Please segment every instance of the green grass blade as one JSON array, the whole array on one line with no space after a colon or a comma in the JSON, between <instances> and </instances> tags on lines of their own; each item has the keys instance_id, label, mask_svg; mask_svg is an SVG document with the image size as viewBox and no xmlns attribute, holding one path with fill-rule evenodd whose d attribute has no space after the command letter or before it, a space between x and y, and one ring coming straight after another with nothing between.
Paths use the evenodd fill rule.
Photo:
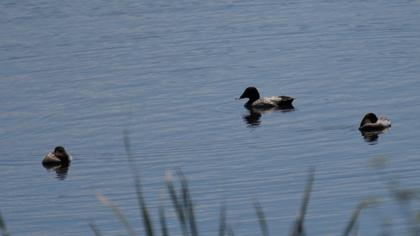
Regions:
<instances>
[{"instance_id":1,"label":"green grass blade","mask_svg":"<svg viewBox=\"0 0 420 236\"><path fill-rule=\"evenodd\" d=\"M178 218L184 236L188 236L189 234L185 215L184 210L181 203L179 202L177 193L174 185L172 181L172 175L168 170L165 176L165 180L168 191L174 208Z\"/></svg>"},{"instance_id":2,"label":"green grass blade","mask_svg":"<svg viewBox=\"0 0 420 236\"><path fill-rule=\"evenodd\" d=\"M298 216L293 227L291 235L294 236L300 236L305 235L304 228L304 220L309 202L311 191L312 193L312 188L314 180L315 168L311 167L309 171L309 174L304 194L301 205L301 208Z\"/></svg>"},{"instance_id":3,"label":"green grass blade","mask_svg":"<svg viewBox=\"0 0 420 236\"><path fill-rule=\"evenodd\" d=\"M159 207L159 217L160 221L161 229L162 236L166 236L170 235L168 233L166 221L164 209L163 207Z\"/></svg>"},{"instance_id":4,"label":"green grass blade","mask_svg":"<svg viewBox=\"0 0 420 236\"><path fill-rule=\"evenodd\" d=\"M147 206L141 191L141 184L139 179L136 179L135 183L137 196L138 197L138 201L141 207L141 213L143 217L143 223L145 227L146 235L149 236L153 236L154 234L152 221L149 213L148 212Z\"/></svg>"},{"instance_id":5,"label":"green grass blade","mask_svg":"<svg viewBox=\"0 0 420 236\"><path fill-rule=\"evenodd\" d=\"M137 173L136 167L133 156L131 150L131 146L128 131L124 130L124 144L129 164L129 166L134 177L135 182L135 186L139 207L140 205L140 213L142 216L143 220L143 224L145 228L145 232L147 236L153 236L154 234L153 225L149 212L148 213L147 205L143 196L142 191L142 187L140 178L138 174Z\"/></svg>"},{"instance_id":6,"label":"green grass blade","mask_svg":"<svg viewBox=\"0 0 420 236\"><path fill-rule=\"evenodd\" d=\"M8 233L6 225L0 212L0 231L2 236L10 236L10 234Z\"/></svg>"},{"instance_id":7,"label":"green grass blade","mask_svg":"<svg viewBox=\"0 0 420 236\"><path fill-rule=\"evenodd\" d=\"M185 215L188 216L189 212L188 213L189 203L190 203L189 200L188 188L188 184L185 177L180 169L177 169L176 172L181 184L181 192L182 206L184 210Z\"/></svg>"},{"instance_id":8,"label":"green grass blade","mask_svg":"<svg viewBox=\"0 0 420 236\"><path fill-rule=\"evenodd\" d=\"M368 203L367 202L364 202L360 203L353 213L343 233L343 236L348 236L352 231L353 227L354 227L361 212L366 206L367 208Z\"/></svg>"},{"instance_id":9,"label":"green grass blade","mask_svg":"<svg viewBox=\"0 0 420 236\"><path fill-rule=\"evenodd\" d=\"M123 225L124 227L131 236L135 236L136 234L131 226L129 222L123 214L121 210L110 202L107 198L99 193L97 193L97 196L101 203L111 209Z\"/></svg>"},{"instance_id":10,"label":"green grass blade","mask_svg":"<svg viewBox=\"0 0 420 236\"><path fill-rule=\"evenodd\" d=\"M189 222L191 235L196 236L200 235L198 233L196 220L194 210L194 205L189 191L188 182L181 170L177 170L177 174L179 178L181 183L182 197L184 201L184 205L183 203L185 215L187 216Z\"/></svg>"},{"instance_id":11,"label":"green grass blade","mask_svg":"<svg viewBox=\"0 0 420 236\"><path fill-rule=\"evenodd\" d=\"M221 207L220 211L220 215L219 232L219 236L223 236L225 235L226 227L226 208L224 204Z\"/></svg>"},{"instance_id":12,"label":"green grass blade","mask_svg":"<svg viewBox=\"0 0 420 236\"><path fill-rule=\"evenodd\" d=\"M263 236L269 236L269 232L268 227L266 221L264 212L260 204L256 199L254 202L254 205L261 230Z\"/></svg>"},{"instance_id":13,"label":"green grass blade","mask_svg":"<svg viewBox=\"0 0 420 236\"><path fill-rule=\"evenodd\" d=\"M305 215L306 215L307 207L309 203L310 195L312 191L312 188L314 180L315 168L312 167L309 171L309 176L307 182L307 184L305 190L304 198L303 198L300 212L300 216L302 219L302 223L303 223Z\"/></svg>"},{"instance_id":14,"label":"green grass blade","mask_svg":"<svg viewBox=\"0 0 420 236\"><path fill-rule=\"evenodd\" d=\"M95 236L102 236L102 235L98 228L97 229L96 223L95 225L92 221L90 224L89 222L89 227L90 227Z\"/></svg>"}]
</instances>

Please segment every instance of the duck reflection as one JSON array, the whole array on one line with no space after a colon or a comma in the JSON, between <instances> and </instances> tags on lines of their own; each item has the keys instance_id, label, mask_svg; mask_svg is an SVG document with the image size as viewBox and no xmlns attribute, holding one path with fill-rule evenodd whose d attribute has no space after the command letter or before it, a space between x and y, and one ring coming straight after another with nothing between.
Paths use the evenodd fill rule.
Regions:
<instances>
[{"instance_id":1,"label":"duck reflection","mask_svg":"<svg viewBox=\"0 0 420 236\"><path fill-rule=\"evenodd\" d=\"M264 109L248 108L248 113L244 115L243 114L243 119L245 123L246 123L248 127L256 127L260 126L261 122L261 118L263 114L268 114L270 113L279 111L284 112L289 112L294 110L294 107L291 105L288 106L278 107L268 109Z\"/></svg>"},{"instance_id":2,"label":"duck reflection","mask_svg":"<svg viewBox=\"0 0 420 236\"><path fill-rule=\"evenodd\" d=\"M248 114L244 115L243 114L243 119L248 126L251 127L255 127L259 126L261 122L260 119L262 115L260 112L256 112L251 110L249 110Z\"/></svg>"},{"instance_id":3,"label":"duck reflection","mask_svg":"<svg viewBox=\"0 0 420 236\"><path fill-rule=\"evenodd\" d=\"M47 164L43 163L43 167L47 170L50 171L55 171L56 175L55 177L60 180L62 180L66 179L70 165L71 164Z\"/></svg>"},{"instance_id":4,"label":"duck reflection","mask_svg":"<svg viewBox=\"0 0 420 236\"><path fill-rule=\"evenodd\" d=\"M377 132L365 132L361 131L361 134L366 142L370 143L375 142L377 141L379 137L379 133Z\"/></svg>"},{"instance_id":5,"label":"duck reflection","mask_svg":"<svg viewBox=\"0 0 420 236\"><path fill-rule=\"evenodd\" d=\"M366 142L374 144L374 143L378 141L379 137L379 135L383 134L388 129L381 131L361 131L360 130L361 134Z\"/></svg>"}]
</instances>

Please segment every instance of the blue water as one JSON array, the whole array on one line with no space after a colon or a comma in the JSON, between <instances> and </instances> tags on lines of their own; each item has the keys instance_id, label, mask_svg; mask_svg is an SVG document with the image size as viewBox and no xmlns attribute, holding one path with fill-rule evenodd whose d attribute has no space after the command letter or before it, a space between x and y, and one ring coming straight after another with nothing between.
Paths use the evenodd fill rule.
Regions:
<instances>
[{"instance_id":1,"label":"blue water","mask_svg":"<svg viewBox=\"0 0 420 236\"><path fill-rule=\"evenodd\" d=\"M420 2L385 0L351 1L129 1L84 1L58 2L42 0L28 2L5 0L0 3L0 131L0 210L12 235L94 235L87 224L94 223L106 235L125 235L126 231L110 209L101 204L96 194L103 194L123 212L137 232L143 234L133 182L123 144L123 131L128 130L137 170L142 179L145 198L157 224L157 205L164 204L171 230L180 235L176 218L165 190L164 173L180 168L189 179L201 235L215 235L218 229L220 205L226 202L228 223L237 235L256 235L260 230L252 203L256 198L263 206L271 234L287 235L298 212L309 168L316 167L316 175L305 224L308 235L340 235L358 203L372 196L383 201L363 212L358 227L360 235L377 235L387 222L395 235L407 234L406 219L388 192L387 182L398 180L405 188L417 188L420 183L419 131L420 99ZM248 112L237 98L247 86L256 86L263 95L288 95L296 98L294 111L265 113L252 126L245 121ZM386 115L392 122L392 127L372 142L367 142L356 128L366 111ZM58 145L63 145L75 159L66 174L44 169L41 164L42 157ZM382 169L372 168L371 162L385 157L387 165ZM411 210L419 209L414 203Z\"/></svg>"}]
</instances>

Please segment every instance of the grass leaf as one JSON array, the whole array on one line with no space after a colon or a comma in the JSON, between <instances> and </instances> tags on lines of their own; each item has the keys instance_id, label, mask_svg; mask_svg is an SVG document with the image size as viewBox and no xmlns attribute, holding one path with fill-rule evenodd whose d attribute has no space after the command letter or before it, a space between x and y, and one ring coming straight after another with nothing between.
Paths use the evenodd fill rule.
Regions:
<instances>
[{"instance_id":1,"label":"grass leaf","mask_svg":"<svg viewBox=\"0 0 420 236\"><path fill-rule=\"evenodd\" d=\"M181 183L182 197L184 202L183 207L184 205L184 212L188 219L192 236L198 236L197 224L196 222L194 210L194 205L189 191L188 182L186 178L180 169L177 169L177 174L179 178Z\"/></svg>"},{"instance_id":2,"label":"grass leaf","mask_svg":"<svg viewBox=\"0 0 420 236\"><path fill-rule=\"evenodd\" d=\"M360 203L353 213L352 216L349 221L343 233L343 236L348 236L351 232L356 223L359 216L362 210L366 207L367 207L368 203L364 201Z\"/></svg>"},{"instance_id":3,"label":"grass leaf","mask_svg":"<svg viewBox=\"0 0 420 236\"><path fill-rule=\"evenodd\" d=\"M311 167L309 171L309 173L307 183L305 189L304 195L302 201L301 208L298 216L293 227L291 235L294 236L301 236L305 235L304 228L304 220L309 202L311 191L312 193L312 188L314 180L315 168Z\"/></svg>"},{"instance_id":4,"label":"grass leaf","mask_svg":"<svg viewBox=\"0 0 420 236\"><path fill-rule=\"evenodd\" d=\"M7 230L6 225L0 212L0 232L2 236L10 236L10 235Z\"/></svg>"},{"instance_id":5,"label":"grass leaf","mask_svg":"<svg viewBox=\"0 0 420 236\"><path fill-rule=\"evenodd\" d=\"M111 209L123 225L124 227L131 236L135 236L136 234L131 226L129 222L123 214L121 210L110 202L105 196L99 193L97 193L97 196L101 203Z\"/></svg>"},{"instance_id":6,"label":"grass leaf","mask_svg":"<svg viewBox=\"0 0 420 236\"><path fill-rule=\"evenodd\" d=\"M159 216L161 228L162 236L167 236L169 235L168 232L166 224L166 220L165 216L164 209L161 205L159 208Z\"/></svg>"},{"instance_id":7,"label":"grass leaf","mask_svg":"<svg viewBox=\"0 0 420 236\"><path fill-rule=\"evenodd\" d=\"M224 204L221 207L220 211L220 215L219 232L219 236L224 236L226 229L226 208Z\"/></svg>"},{"instance_id":8,"label":"grass leaf","mask_svg":"<svg viewBox=\"0 0 420 236\"><path fill-rule=\"evenodd\" d=\"M136 166L134 160L131 150L131 146L128 132L126 129L124 132L124 143L125 149L129 163L129 166L134 177L137 197L140 208L141 214L143 218L143 224L145 227L145 231L147 236L152 236L154 235L153 226L150 215L147 208L147 204L146 203L142 193L142 187L140 178L137 172Z\"/></svg>"},{"instance_id":9,"label":"grass leaf","mask_svg":"<svg viewBox=\"0 0 420 236\"><path fill-rule=\"evenodd\" d=\"M99 231L96 225L96 223L95 225L92 221L90 224L89 222L89 226L93 232L95 236L102 236L101 232Z\"/></svg>"},{"instance_id":10,"label":"grass leaf","mask_svg":"<svg viewBox=\"0 0 420 236\"><path fill-rule=\"evenodd\" d=\"M262 233L263 236L268 236L269 234L268 226L267 225L264 212L260 204L257 200L254 200L254 205L257 215L259 222L259 223Z\"/></svg>"},{"instance_id":11,"label":"grass leaf","mask_svg":"<svg viewBox=\"0 0 420 236\"><path fill-rule=\"evenodd\" d=\"M185 215L184 210L182 205L179 201L177 193L174 185L172 181L172 175L170 171L167 171L165 175L165 180L168 191L174 208L181 226L182 231L184 236L188 236L188 229Z\"/></svg>"}]
</instances>

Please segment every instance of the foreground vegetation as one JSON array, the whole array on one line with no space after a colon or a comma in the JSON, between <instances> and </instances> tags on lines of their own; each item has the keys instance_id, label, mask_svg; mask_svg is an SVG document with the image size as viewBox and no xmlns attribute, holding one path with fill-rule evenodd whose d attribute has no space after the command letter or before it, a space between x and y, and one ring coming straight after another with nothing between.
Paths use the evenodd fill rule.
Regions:
<instances>
[{"instance_id":1,"label":"foreground vegetation","mask_svg":"<svg viewBox=\"0 0 420 236\"><path fill-rule=\"evenodd\" d=\"M191 196L187 180L181 170L177 170L176 173L180 183L180 189L176 189L172 178L170 174L165 178L167 191L171 201L183 236L198 236L199 234L194 209L194 203ZM129 163L135 182L135 187L141 216L142 216L145 235L149 236L160 235L165 236L170 235L164 210L161 205L158 210L158 217L159 221L156 225L152 222L152 218L143 195L141 181L136 170L135 165L130 147L130 143L127 132L124 137L125 147ZM315 168L311 168L308 172L308 177L300 205L300 209L295 220L291 225L290 236L298 236L309 235L305 230L305 217L310 199L315 175ZM372 205L378 202L374 199L369 199L358 204L350 215L347 223L340 234L344 236L351 235L357 235L357 224L359 217L363 210ZM410 201L417 196L414 192L406 189L402 190L395 184L391 184L389 190L401 207L408 205ZM234 230L229 224L226 219L226 208L223 204L220 208L218 234L219 236L230 235L234 235ZM266 221L264 211L258 201L254 201L254 207L259 224L259 228L260 234L264 236L269 236L269 228ZM113 205L103 196L99 195L101 202L112 209L127 231L128 235L136 235L133 229L123 215L120 210ZM417 222L409 212L406 215L409 235L420 235L420 229ZM89 225L96 236L101 235L96 226L92 224ZM386 228L381 235L390 235ZM381 163L380 159L376 164Z\"/></svg>"},{"instance_id":2,"label":"foreground vegetation","mask_svg":"<svg viewBox=\"0 0 420 236\"><path fill-rule=\"evenodd\" d=\"M177 170L176 173L181 187L177 189L171 174L167 174L165 180L166 184L166 188L179 224L180 230L183 236L198 236L199 232L194 207L194 202L191 196L187 179L181 170ZM164 209L161 205L158 210L158 216L159 222L153 222L152 217L147 204L143 195L141 179L138 174L130 146L128 135L125 133L124 142L130 168L133 175L139 210L144 230L144 235L151 236L160 235L164 236L173 235L168 228ZM389 182L388 186L391 194L403 211L409 235L415 236L420 235L420 213L414 213L410 211L410 203L414 200L418 199L420 195L416 190L401 189L396 182ZM315 168L311 168L308 172L308 177L300 205L300 209L296 218L291 225L290 236L298 236L311 235L305 231L305 217L307 210L314 181L315 172ZM357 223L362 210L376 203L376 200L371 199L362 202L356 206L341 234L342 236L353 235L357 235ZM127 235L132 236L138 235L120 209L113 204L103 195L97 194L99 201L113 211L116 217L125 228ZM229 224L226 219L226 208L223 204L220 209L219 220L218 235L222 236L226 235L230 236L234 235L234 230ZM263 209L258 201L254 201L254 207L257 219L259 223L259 231L261 235L266 236L270 234ZM1 236L11 236L8 232L5 222L0 212L0 232ZM89 223L89 226L95 236L102 236L100 229L93 223ZM385 226L381 235L392 235ZM384 160L378 160L377 164Z\"/></svg>"}]
</instances>

